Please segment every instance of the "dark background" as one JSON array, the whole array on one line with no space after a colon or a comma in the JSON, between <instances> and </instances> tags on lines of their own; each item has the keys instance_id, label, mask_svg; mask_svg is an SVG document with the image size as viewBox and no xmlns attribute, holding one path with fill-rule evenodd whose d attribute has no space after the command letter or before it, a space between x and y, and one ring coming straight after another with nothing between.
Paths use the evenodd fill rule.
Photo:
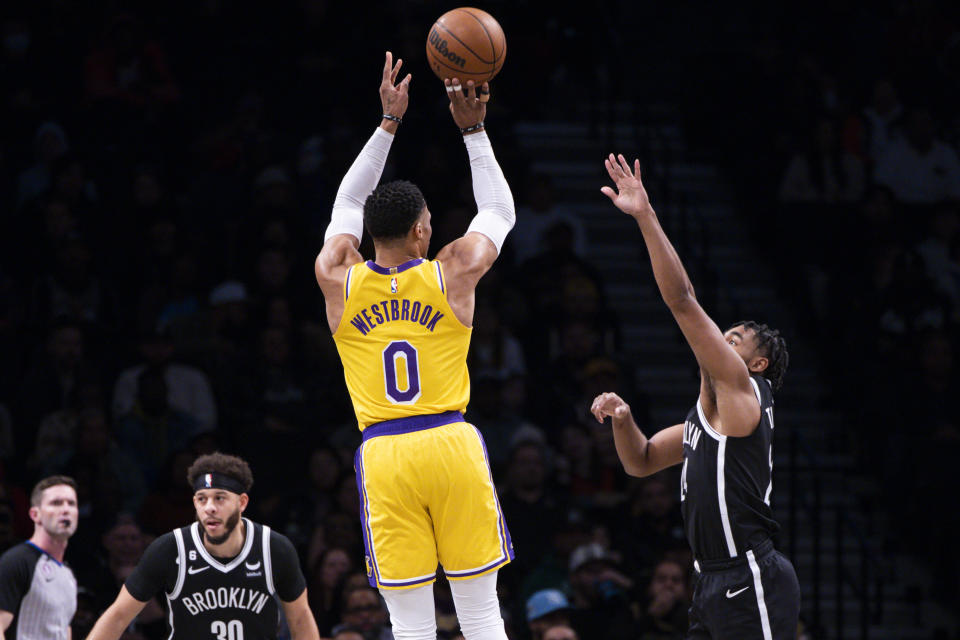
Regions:
<instances>
[{"instance_id":1,"label":"dark background","mask_svg":"<svg viewBox=\"0 0 960 640\"><path fill-rule=\"evenodd\" d=\"M723 327L745 316L781 325L806 395L792 397L788 370L778 423L777 507L804 590L804 633L814 637L957 637L957 514L953 466L960 450L960 424L953 409L960 316L960 168L957 163L960 38L957 6L925 1L713 5L609 1L572 6L535 2L485 3L508 35L507 65L494 83L487 128L518 205L519 226L480 288L471 362L473 397L469 417L485 434L519 560L500 573L504 608L513 636L526 637L523 601L539 587L568 588L582 637L681 638L683 598L675 602L675 621L651 619L647 581L662 556L686 565L674 471L644 482L627 479L615 457L608 428L591 425L584 406L598 390L618 389L631 403L647 433L681 420L695 396L694 364L656 296L638 231L601 199L604 153L640 156L655 207L678 246L706 308ZM351 458L359 438L312 270L340 178L379 120L379 73L388 48L413 75L409 107L384 174L419 183L434 215L434 251L463 232L473 213L468 164L439 83L423 59L427 28L448 6L435 3L234 2L82 3L45 0L2 9L0 63L0 548L31 535L26 496L37 478L67 472L80 483L81 523L67 553L85 591L81 613L92 616L108 603L149 539L194 518L184 471L195 455L219 449L248 458L256 478L250 513L291 537L300 552L323 634L339 621L344 579L364 567ZM588 541L602 544L630 585L599 596L567 569L570 550ZM674 398L647 383L658 340L682 354L658 365L689 370ZM162 620L140 624L130 637L162 635ZM745 265L742 273L721 267L732 256ZM686 166L713 176L696 184ZM758 273L771 285L753 295ZM625 627L603 630L618 615ZM725 205L704 223L713 202Z\"/></svg>"}]
</instances>

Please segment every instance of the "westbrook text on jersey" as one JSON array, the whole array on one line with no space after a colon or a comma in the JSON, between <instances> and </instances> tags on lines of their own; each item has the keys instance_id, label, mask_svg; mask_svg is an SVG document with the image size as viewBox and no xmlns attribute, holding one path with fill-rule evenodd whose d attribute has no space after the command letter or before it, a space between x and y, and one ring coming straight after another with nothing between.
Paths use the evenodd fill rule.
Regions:
<instances>
[{"instance_id":1,"label":"westbrook text on jersey","mask_svg":"<svg viewBox=\"0 0 960 640\"><path fill-rule=\"evenodd\" d=\"M376 327L387 322L405 321L422 325L432 332L435 331L438 322L445 315L428 304L422 304L417 300L404 299L385 300L379 303L375 303L363 309L349 321L361 334L366 335Z\"/></svg>"}]
</instances>

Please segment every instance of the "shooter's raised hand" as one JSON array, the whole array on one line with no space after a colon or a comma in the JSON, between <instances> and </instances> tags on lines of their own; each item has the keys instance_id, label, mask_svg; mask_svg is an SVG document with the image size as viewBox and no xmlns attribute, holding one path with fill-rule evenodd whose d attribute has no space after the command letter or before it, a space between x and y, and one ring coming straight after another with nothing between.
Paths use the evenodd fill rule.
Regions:
<instances>
[{"instance_id":1,"label":"shooter's raised hand","mask_svg":"<svg viewBox=\"0 0 960 640\"><path fill-rule=\"evenodd\" d=\"M408 73L398 85L397 78L403 62L401 58L394 65L392 52L386 51L385 62L382 75L382 79L379 91L383 109L383 114L398 118L402 118L408 106L408 94L409 86L412 76Z\"/></svg>"}]
</instances>

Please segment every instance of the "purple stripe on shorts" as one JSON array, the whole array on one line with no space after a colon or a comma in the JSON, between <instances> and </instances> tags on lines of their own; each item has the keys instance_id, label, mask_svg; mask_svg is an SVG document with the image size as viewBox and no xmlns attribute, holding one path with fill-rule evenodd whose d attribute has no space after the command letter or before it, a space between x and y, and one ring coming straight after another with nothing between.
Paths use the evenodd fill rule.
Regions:
<instances>
[{"instance_id":1,"label":"purple stripe on shorts","mask_svg":"<svg viewBox=\"0 0 960 640\"><path fill-rule=\"evenodd\" d=\"M367 426L361 434L364 442L374 437L385 435L395 435L419 431L457 422L463 422L464 418L462 413L458 411L451 411L438 414L420 415L385 421Z\"/></svg>"},{"instance_id":2,"label":"purple stripe on shorts","mask_svg":"<svg viewBox=\"0 0 960 640\"><path fill-rule=\"evenodd\" d=\"M363 444L360 445L355 455L355 468L359 493L361 498L359 508L366 557L370 564L368 576L368 582L372 587L376 587L379 580L379 575L374 553L373 548L372 536L370 532L368 524L369 508L369 502L365 491L362 462L362 454Z\"/></svg>"},{"instance_id":3,"label":"purple stripe on shorts","mask_svg":"<svg viewBox=\"0 0 960 640\"><path fill-rule=\"evenodd\" d=\"M431 574L430 576L413 580L407 581L386 582L382 581L380 584L385 587L409 587L430 582L436 579L436 574Z\"/></svg>"},{"instance_id":4,"label":"purple stripe on shorts","mask_svg":"<svg viewBox=\"0 0 960 640\"><path fill-rule=\"evenodd\" d=\"M495 485L489 461L489 457L485 443L481 433L473 424L474 427L482 446L492 489L494 493L495 504L497 509L499 529L498 531L505 559L514 560L515 555L510 534L496 493ZM478 571L484 571L489 569L482 569Z\"/></svg>"},{"instance_id":5,"label":"purple stripe on shorts","mask_svg":"<svg viewBox=\"0 0 960 640\"><path fill-rule=\"evenodd\" d=\"M465 572L453 572L445 571L447 576L453 578L465 578L475 576L491 570L499 566L507 563L512 557L510 558L506 558L502 557L481 568Z\"/></svg>"},{"instance_id":6,"label":"purple stripe on shorts","mask_svg":"<svg viewBox=\"0 0 960 640\"><path fill-rule=\"evenodd\" d=\"M420 264L425 260L422 258L415 258L395 267L383 267L376 264L373 260L369 260L366 262L366 266L375 272L382 275L391 275L396 273L400 273L404 271Z\"/></svg>"}]
</instances>

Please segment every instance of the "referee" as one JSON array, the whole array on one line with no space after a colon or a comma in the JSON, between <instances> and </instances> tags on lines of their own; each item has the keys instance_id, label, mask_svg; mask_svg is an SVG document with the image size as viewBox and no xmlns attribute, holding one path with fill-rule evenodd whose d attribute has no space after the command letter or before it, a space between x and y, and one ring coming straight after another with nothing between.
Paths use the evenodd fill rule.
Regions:
<instances>
[{"instance_id":1,"label":"referee","mask_svg":"<svg viewBox=\"0 0 960 640\"><path fill-rule=\"evenodd\" d=\"M69 640L71 636L70 623L76 609L77 597L77 583L71 571L63 562L68 540L76 530L78 522L78 507L75 481L71 477L56 475L41 480L32 490L29 514L35 525L34 533L29 540L10 549L0 557L0 640Z\"/></svg>"}]
</instances>

